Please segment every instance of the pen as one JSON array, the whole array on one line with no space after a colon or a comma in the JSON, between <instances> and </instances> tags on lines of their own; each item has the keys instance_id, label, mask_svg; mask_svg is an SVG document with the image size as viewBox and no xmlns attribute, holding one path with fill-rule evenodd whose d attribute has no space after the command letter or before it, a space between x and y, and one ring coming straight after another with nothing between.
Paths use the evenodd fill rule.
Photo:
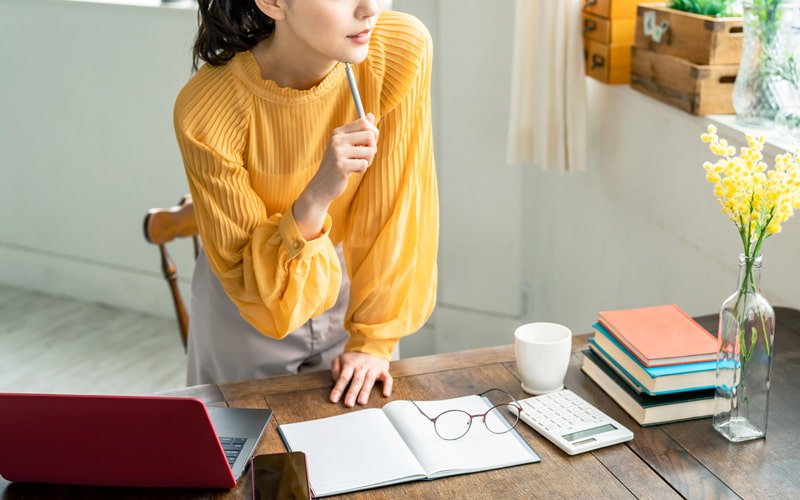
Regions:
<instances>
[{"instance_id":1,"label":"pen","mask_svg":"<svg viewBox=\"0 0 800 500\"><path fill-rule=\"evenodd\" d=\"M365 118L365 114L357 86L352 69L349 63L345 63L345 68L351 91L357 110L359 118Z\"/></svg>"}]
</instances>

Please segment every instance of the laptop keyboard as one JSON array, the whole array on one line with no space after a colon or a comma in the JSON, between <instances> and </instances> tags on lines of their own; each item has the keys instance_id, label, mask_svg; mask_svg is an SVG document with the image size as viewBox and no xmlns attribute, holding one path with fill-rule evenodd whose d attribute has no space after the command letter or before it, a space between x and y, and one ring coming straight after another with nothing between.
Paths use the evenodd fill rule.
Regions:
<instances>
[{"instance_id":1,"label":"laptop keyboard","mask_svg":"<svg viewBox=\"0 0 800 500\"><path fill-rule=\"evenodd\" d=\"M224 451L230 467L232 467L241 452L246 441L246 438L219 437L222 447Z\"/></svg>"}]
</instances>

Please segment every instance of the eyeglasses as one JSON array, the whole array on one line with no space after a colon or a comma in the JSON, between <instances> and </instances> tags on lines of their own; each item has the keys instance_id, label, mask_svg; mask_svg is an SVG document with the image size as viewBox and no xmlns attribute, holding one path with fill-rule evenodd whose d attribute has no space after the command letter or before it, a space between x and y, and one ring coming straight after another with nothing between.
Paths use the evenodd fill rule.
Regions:
<instances>
[{"instance_id":1,"label":"eyeglasses","mask_svg":"<svg viewBox=\"0 0 800 500\"><path fill-rule=\"evenodd\" d=\"M445 411L434 417L428 416L412 399L411 401L420 413L433 423L435 432L443 440L456 440L466 435L470 428L474 419L481 418L487 429L494 434L504 434L516 427L521 411L521 406L509 393L501 389L492 388L477 395L481 397L491 392L496 391L503 394L507 398L508 402L491 407L488 411L482 414L473 415L463 410L453 409Z\"/></svg>"}]
</instances>

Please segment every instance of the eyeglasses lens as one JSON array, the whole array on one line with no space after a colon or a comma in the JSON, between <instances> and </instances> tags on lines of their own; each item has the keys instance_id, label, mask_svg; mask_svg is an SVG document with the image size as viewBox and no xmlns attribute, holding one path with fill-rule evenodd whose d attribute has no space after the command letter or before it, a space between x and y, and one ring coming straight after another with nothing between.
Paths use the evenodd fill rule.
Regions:
<instances>
[{"instance_id":1,"label":"eyeglasses lens","mask_svg":"<svg viewBox=\"0 0 800 500\"><path fill-rule=\"evenodd\" d=\"M444 439L450 440L459 438L465 434L469 430L471 423L471 418L469 414L463 411L457 410L452 410L441 414L436 420L435 425L435 429L438 435Z\"/></svg>"},{"instance_id":2,"label":"eyeglasses lens","mask_svg":"<svg viewBox=\"0 0 800 500\"><path fill-rule=\"evenodd\" d=\"M486 416L485 423L487 428L492 432L498 434L504 433L509 431L517 424L519 417L513 404L504 404L493 407Z\"/></svg>"}]
</instances>

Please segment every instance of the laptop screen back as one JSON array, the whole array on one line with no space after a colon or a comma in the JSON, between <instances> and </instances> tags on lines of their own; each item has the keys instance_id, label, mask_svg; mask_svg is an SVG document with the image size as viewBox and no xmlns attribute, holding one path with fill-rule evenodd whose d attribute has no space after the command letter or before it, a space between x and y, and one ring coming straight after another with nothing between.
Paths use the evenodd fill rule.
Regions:
<instances>
[{"instance_id":1,"label":"laptop screen back","mask_svg":"<svg viewBox=\"0 0 800 500\"><path fill-rule=\"evenodd\" d=\"M0 394L0 475L11 481L19 481L108 486L188 487L233 488L236 483L203 403L197 399L160 397L29 394Z\"/></svg>"}]
</instances>

